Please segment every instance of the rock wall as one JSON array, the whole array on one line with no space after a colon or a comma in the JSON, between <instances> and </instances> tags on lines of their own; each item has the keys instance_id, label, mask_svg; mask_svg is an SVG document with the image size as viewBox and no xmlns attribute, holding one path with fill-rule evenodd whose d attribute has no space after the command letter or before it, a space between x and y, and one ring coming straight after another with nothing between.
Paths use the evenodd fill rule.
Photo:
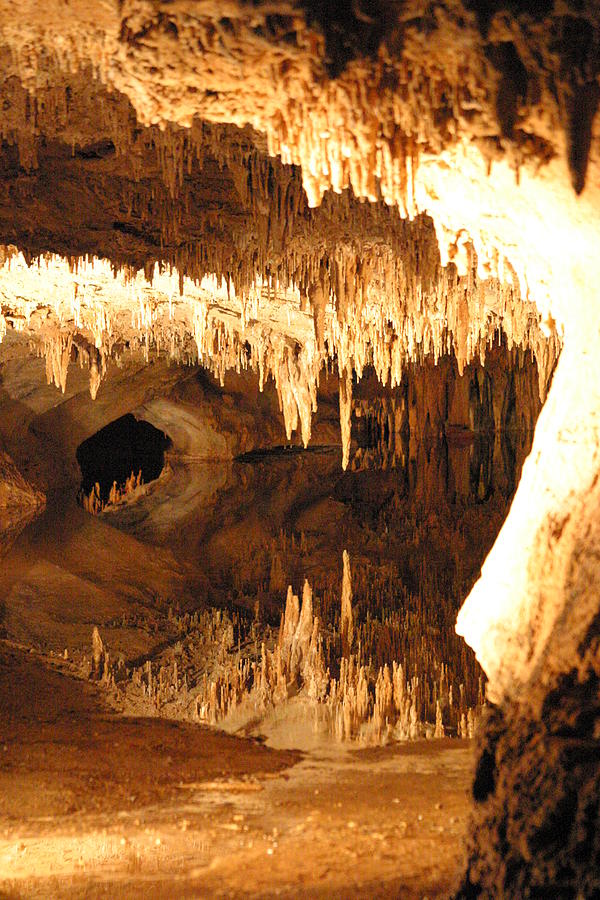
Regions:
<instances>
[{"instance_id":1,"label":"rock wall","mask_svg":"<svg viewBox=\"0 0 600 900\"><path fill-rule=\"evenodd\" d=\"M474 807L468 870L459 896L536 896L551 891L554 897L594 897L600 889L599 797L600 779L597 754L600 729L599 626L594 564L599 540L597 518L598 488L596 482L575 523L564 522L563 527L570 551L565 564L564 581L554 589L566 600L552 622L538 625L548 636L519 697L512 697L491 708L488 721L478 743L478 763L473 787ZM561 536L555 531L555 547L560 555Z\"/></svg>"}]
</instances>

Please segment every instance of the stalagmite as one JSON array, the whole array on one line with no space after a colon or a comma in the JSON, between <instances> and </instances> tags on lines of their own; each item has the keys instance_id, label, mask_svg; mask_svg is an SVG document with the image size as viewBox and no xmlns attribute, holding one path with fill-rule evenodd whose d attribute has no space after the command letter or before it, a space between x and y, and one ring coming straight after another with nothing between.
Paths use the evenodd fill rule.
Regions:
<instances>
[{"instance_id":1,"label":"stalagmite","mask_svg":"<svg viewBox=\"0 0 600 900\"><path fill-rule=\"evenodd\" d=\"M313 632L313 620L312 591L307 580L304 581L301 610L297 626L293 637L290 655L290 674L293 679L304 670L309 654L309 649Z\"/></svg>"},{"instance_id":2,"label":"stalagmite","mask_svg":"<svg viewBox=\"0 0 600 900\"><path fill-rule=\"evenodd\" d=\"M380 622L368 617L366 622L356 623L345 614L331 633L314 613L311 586L304 581L302 605L290 586L277 637L256 641L255 623L250 624L249 641L243 650L247 625L236 613L232 618L218 610L178 615L169 610L169 623L180 635L181 656L174 657L166 650L166 664L150 659L132 673L130 682L115 679L116 669L111 662L105 682L141 691L151 709L167 715L187 716L214 724L256 720L295 697L314 705L319 726L336 739L378 744L391 740L408 741L426 736L440 738L446 735L471 736L483 702L481 684L457 685L449 675L448 665L438 659L426 625L401 613L387 612ZM352 610L349 559L345 560L341 592L333 603L337 609ZM381 646L403 647L401 660L381 658ZM346 653L344 647L347 623L351 623L354 638ZM183 680L177 675L179 658L186 667ZM460 699L452 700L455 687ZM467 696L478 706L468 706ZM214 669L205 668L212 658ZM331 671L340 671L336 679Z\"/></svg>"},{"instance_id":3,"label":"stalagmite","mask_svg":"<svg viewBox=\"0 0 600 900\"><path fill-rule=\"evenodd\" d=\"M299 600L297 596L293 594L292 588L290 584L287 591L285 611L282 617L282 626L279 633L279 642L282 658L289 669L291 662L292 647L300 616Z\"/></svg>"},{"instance_id":4,"label":"stalagmite","mask_svg":"<svg viewBox=\"0 0 600 900\"><path fill-rule=\"evenodd\" d=\"M93 515L98 515L106 509L119 504L144 484L141 468L137 475L132 471L130 475L122 485L118 485L114 480L110 489L106 500L102 499L100 486L97 482L87 495L83 489L79 492L78 499L80 503L86 511ZM163 474L167 470L163 469Z\"/></svg>"},{"instance_id":5,"label":"stalagmite","mask_svg":"<svg viewBox=\"0 0 600 900\"><path fill-rule=\"evenodd\" d=\"M436 703L436 717L434 737L438 739L444 737L444 729L442 717L441 708L438 700ZM462 721L462 715L461 717L461 723Z\"/></svg>"}]
</instances>

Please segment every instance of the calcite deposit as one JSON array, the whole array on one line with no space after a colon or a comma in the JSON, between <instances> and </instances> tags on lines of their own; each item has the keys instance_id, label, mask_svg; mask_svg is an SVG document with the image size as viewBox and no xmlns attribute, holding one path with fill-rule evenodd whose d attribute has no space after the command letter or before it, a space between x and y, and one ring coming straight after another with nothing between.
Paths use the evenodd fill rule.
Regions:
<instances>
[{"instance_id":1,"label":"calcite deposit","mask_svg":"<svg viewBox=\"0 0 600 900\"><path fill-rule=\"evenodd\" d=\"M514 2L470 0L318 3L311 0L136 0L34 4L0 0L0 362L2 366L0 494L11 527L42 507L42 492L51 497L50 514L59 515L64 491L73 488L76 446L113 418L139 408L171 419L194 444L218 449L221 460L268 443L273 428L264 399L265 440L249 435L247 413L217 415L204 437L164 400L181 378L171 365L199 365L224 382L252 371L262 392L274 385L286 443L309 445L319 417L319 391L337 375L341 468L358 470L378 457L400 460L403 424L427 438L510 422L516 404L502 402L502 380L486 381L485 364L499 345L513 356L505 384L512 394L529 391L527 378L514 373L526 357L537 364L539 402L545 400L511 512L459 616L457 629L475 651L488 679L488 699L498 706L482 739L474 793L477 809L465 895L591 895L598 890L598 763L579 761L598 738L598 576L595 523L600 454L600 278L600 6L597 1ZM293 634L303 622L296 646L284 642L283 667L300 674L313 637L308 593ZM408 384L415 364L442 365L453 357L457 371L406 399L389 393ZM351 661L357 626L345 580L341 639ZM394 706L391 675L383 670L372 709L383 716ZM386 401L361 405L360 384L373 371ZM469 383L473 402L449 390L472 363L485 366ZM353 450L353 426L386 439ZM569 836L567 856L558 854L560 817ZM533 791L533 771L540 759L547 768ZM265 655L259 675L270 683L269 657ZM438 736L444 724L431 694ZM563 737L580 750L563 753ZM535 418L531 401L522 426ZM534 796L542 812L532 821ZM272 585L282 582L275 564Z\"/></svg>"}]
</instances>

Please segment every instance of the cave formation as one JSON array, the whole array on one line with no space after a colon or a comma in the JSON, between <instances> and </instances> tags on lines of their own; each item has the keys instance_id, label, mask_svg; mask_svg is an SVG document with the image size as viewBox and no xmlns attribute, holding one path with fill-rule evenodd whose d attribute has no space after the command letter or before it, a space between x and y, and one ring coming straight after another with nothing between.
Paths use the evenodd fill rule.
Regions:
<instances>
[{"instance_id":1,"label":"cave formation","mask_svg":"<svg viewBox=\"0 0 600 900\"><path fill-rule=\"evenodd\" d=\"M467 736L478 717L466 861L457 896L595 896L599 889L600 675L596 500L600 470L600 3L564 2L308 2L308 0L127 0L89 5L0 1L0 513L4 531L0 632L15 671L25 672L15 647L59 653L115 691L127 678L144 703L172 704L192 683L160 649L150 658L148 635L168 628L171 643L211 642L219 667L228 649L240 652L231 669L212 680L198 674L193 716L219 723L240 696L257 706L287 697L292 682L328 709L334 733L354 736L367 708L370 734L379 739L389 724L404 738L425 726ZM383 664L369 689L360 654L372 637L359 621L392 588L374 572L340 559L332 583L301 581L311 570L307 555L293 572L317 519L322 532L351 540L356 521L369 516L359 496L382 494L374 530L386 528L399 560L411 540L453 573L443 591L462 602L456 627L485 673L486 708L474 660L454 634L448 651L460 658L472 684L468 701L426 668L407 706L402 672ZM170 437L173 468L129 504L114 504L94 520L77 509L77 448L121 416L134 415ZM405 590L407 623L423 615L418 571ZM133 630L142 606L153 619L128 645L114 623ZM264 452L288 445L312 451L289 470L282 454ZM284 495L298 525L296 537L285 535ZM422 517L412 521L405 504L418 497ZM76 624L69 631L60 611L62 601ZM329 622L329 638L319 631L319 615ZM247 611L228 606L235 592ZM352 496L352 522L342 502Z\"/></svg>"}]
</instances>

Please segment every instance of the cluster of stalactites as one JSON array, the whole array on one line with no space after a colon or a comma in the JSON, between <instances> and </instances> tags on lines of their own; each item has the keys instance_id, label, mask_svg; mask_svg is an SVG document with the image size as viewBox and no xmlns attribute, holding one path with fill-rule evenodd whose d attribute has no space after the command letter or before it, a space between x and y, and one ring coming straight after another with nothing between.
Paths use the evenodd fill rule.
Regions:
<instances>
[{"instance_id":1,"label":"cluster of stalactites","mask_svg":"<svg viewBox=\"0 0 600 900\"><path fill-rule=\"evenodd\" d=\"M210 370L223 384L226 371L232 369L250 368L257 372L261 391L269 375L274 380L283 417L287 440L300 427L303 443L307 447L311 434L311 418L317 407L317 389L320 365L320 361L315 352L314 341L310 340L305 344L300 344L280 331L270 330L261 325L244 327L239 318L222 315L221 310L212 317L208 302L199 300L194 307L193 331L198 353L198 362Z\"/></svg>"},{"instance_id":2,"label":"cluster of stalactites","mask_svg":"<svg viewBox=\"0 0 600 900\"><path fill-rule=\"evenodd\" d=\"M23 167L33 169L39 135L73 142L74 151L86 141L79 111L92 108L100 112L94 127L133 168L131 181L123 180L121 203L147 227L158 231L166 249L163 264L176 268L179 292L190 293L184 272L198 282L212 272L227 285L227 305L207 294L174 323L170 293L168 323L154 297L131 290L132 321L126 342L136 349L166 351L178 361L200 361L222 381L228 368L256 367L262 385L269 375L275 380L288 439L299 426L305 444L309 441L319 372L328 359L338 360L344 464L348 459L352 372L358 377L372 363L382 384L399 385L406 362L454 353L461 373L474 358L484 362L487 345L501 329L510 345L532 348L537 360L542 396L559 349L557 335L543 336L534 306L520 298L520 280L502 255L476 256L466 234L451 235L422 215L407 223L400 214L414 216L414 176L420 145L439 150L445 137L434 125L431 112L438 103L447 108L447 122L459 121L462 109L476 101L471 88L450 93L442 75L425 71L428 64L405 61L395 75L396 91L386 88L389 73L381 63L333 81L316 97L309 116L303 103L284 105L267 128L271 151L283 160L270 159L257 148L257 134L193 120L185 130L174 126L140 128L129 100L119 93L104 103L104 62L97 60L97 71L70 77L65 49L15 51L8 111L0 126L2 138L17 144ZM45 304L56 309L61 331L43 339L48 380L65 391L68 365L74 353L90 370L90 393L95 398L121 331L114 326L112 298L76 290L69 302L52 296ZM198 211L197 232L221 236L213 241L182 240L189 200L184 179L208 157L226 169L247 219L234 231L221 203ZM313 316L312 334L271 327L269 307L289 290L300 295L300 310ZM30 324L33 306L0 315L0 340L7 325ZM463 84L467 60L457 61L452 83ZM89 350L75 340L69 345L71 332L89 335ZM301 176L289 163L300 163L309 203L320 208L308 211ZM391 203L358 204L356 196ZM149 262L144 274L152 281L155 262ZM75 273L87 264L72 261ZM161 186L146 175L158 173Z\"/></svg>"},{"instance_id":3,"label":"cluster of stalactites","mask_svg":"<svg viewBox=\"0 0 600 900\"><path fill-rule=\"evenodd\" d=\"M292 49L270 67L264 53L270 49L267 43L260 53L267 64L263 112L239 109L237 116L226 110L207 118L255 124L268 135L270 153L303 165L305 187L311 204L316 205L328 186L338 191L351 185L357 196L376 199L380 194L395 201L401 196L406 213L412 210L412 171L416 164L417 143L440 148L441 133L434 125L434 110L446 104L445 96L461 100L444 79L427 77L418 64L405 64L397 74L403 89L394 93L385 88L390 72L383 63L354 72L317 90L310 83L309 68ZM11 50L4 50L6 72L14 72L13 97L3 136L17 142L22 164L31 169L36 166L35 147L37 134L54 134L58 125L68 133L72 112L78 108L77 92L131 87L131 83L119 84L119 67L110 62L124 47L115 35L82 34L76 39L20 44L18 35L11 35ZM162 165L168 187L175 192L185 170L188 145L195 143L196 118L179 110L177 114L161 117L160 125L167 137L161 150ZM205 29L213 32L217 47L225 48L225 57L217 54L213 60L226 78L234 53L249 53L248 41L256 41L255 30L244 25L238 37L228 37L205 13L179 25L199 31L193 44L197 65L204 60L197 47L208 53ZM110 104L88 102L94 97L85 97L87 108L107 109L101 114L113 120L114 143L124 148L135 141L130 101L120 94L126 116L112 97ZM323 43L317 34L306 32L302 40L312 52ZM164 119L177 119L186 127L175 132ZM290 78L296 88L288 95ZM234 47L228 52L227 41L232 39ZM239 25L244 17L235 16Z\"/></svg>"},{"instance_id":4,"label":"cluster of stalactites","mask_svg":"<svg viewBox=\"0 0 600 900\"><path fill-rule=\"evenodd\" d=\"M69 367L74 357L82 369L87 368L89 372L89 390L91 399L95 400L102 381L107 372L107 364L110 357L111 349L101 345L99 349L95 346L89 344L87 338L79 331L50 329L41 339L32 339L32 348L37 355L45 357L46 378L48 386L52 384L64 394L66 390Z\"/></svg>"},{"instance_id":5,"label":"cluster of stalactites","mask_svg":"<svg viewBox=\"0 0 600 900\"><path fill-rule=\"evenodd\" d=\"M268 158L262 151L262 139L256 132L191 120L189 129L169 125L140 128L131 102L122 94L106 95L106 89L91 70L74 75L59 51L30 48L16 52L12 64L16 75L7 81L7 111L0 124L0 137L18 145L23 168L35 168L36 141L55 138L79 150L103 153L96 136L131 169L120 185L120 201L129 216L133 209L145 232L157 234L167 263L197 280L214 272L234 286L239 297L248 296L257 278L270 279L284 290L294 284L307 294L325 269L324 297L334 296L340 318L373 282L392 296L401 297L409 310L420 305L422 294L450 291L456 275L439 270L439 254L430 221L405 224L401 215L415 216L413 176L420 145L440 150L444 142L434 126L432 112L438 101L446 110L446 124L460 121L461 110L477 103L471 87L449 92L440 72L423 75L416 61L403 63L405 69L396 74L397 91L388 90L389 73L382 63L361 71L363 78L345 76L327 86L309 114L305 106L282 108L271 124L271 152L281 159ZM213 241L184 240L190 201L183 182L194 169L197 175L208 158L227 170L223 177L233 182L241 208L253 226L236 227L226 204L193 207L195 233L217 235ZM454 261L472 282L473 256L467 234L452 235L437 221L437 240L444 264ZM477 341L477 335L467 335L462 320L473 321L472 286L466 283L466 304L452 301L457 358L461 361L469 355L468 340ZM479 247L478 276L497 277L520 289L522 282L503 255ZM462 85L461 70L468 61L457 61L453 77ZM310 199L322 205L312 213L308 209L302 179ZM431 341L438 347L440 327L434 326ZM388 203L359 204L357 196ZM89 128L90 108L100 116ZM288 162L302 163L302 173L290 166ZM351 236L367 237L353 246Z\"/></svg>"},{"instance_id":6,"label":"cluster of stalactites","mask_svg":"<svg viewBox=\"0 0 600 900\"><path fill-rule=\"evenodd\" d=\"M249 4L234 2L223 5L178 3L159 9L153 4L120 4L103 10L102 24L90 19L85 3L57 27L38 27L37 40L9 20L2 24L3 40L11 46L2 61L4 72L17 74L33 97L41 95L48 84L88 79L130 96L144 125L157 124L167 132L171 121L193 131L197 118L243 125L250 124L268 136L270 154L302 166L305 186L311 204L317 205L328 188L340 191L351 185L356 196L399 204L407 215L414 210L414 176L420 154L439 154L464 133L473 138L490 158L499 151L499 137L510 138L516 146L515 161L528 154L543 158L554 151L552 139L564 129L570 141L580 132L580 108L587 102L586 77L594 85L595 28L592 12L580 9L581 22L566 16L560 5L546 11L548 18L543 29L525 12L520 16L492 8L485 27L487 44L481 38L482 21L465 3L441 4L432 12L426 3L380 4L371 18L354 5L343 22L327 22L322 29L295 4ZM518 127L533 109L540 138L533 135L520 147ZM336 52L327 47L328 31L340 38L339 29L358 58L345 61L344 41ZM588 36L573 49L573 39L556 39L565 28L565 19ZM494 60L508 40L520 65ZM345 63L332 79L326 67L340 61ZM176 183L179 157L170 153Z\"/></svg>"},{"instance_id":7,"label":"cluster of stalactites","mask_svg":"<svg viewBox=\"0 0 600 900\"><path fill-rule=\"evenodd\" d=\"M340 417L344 468L349 460L353 378L360 379L366 367L372 365L382 385L400 386L407 363L454 354L460 374L474 359L484 364L488 346L503 332L508 347L530 348L536 360L542 400L561 345L556 330L546 334L535 306L521 298L516 286L477 278L477 261L471 248L467 273L461 278L452 264L443 269L430 246L433 231L425 219L411 225L416 231L408 241L401 228L393 238L394 247L380 243L367 247L342 242L325 258L322 249L298 259L296 278L290 272L256 278L247 291L239 293L226 277L206 277L198 284L172 271L114 272L108 263L97 260L65 260L47 254L31 266L14 248L4 248L0 278L3 284L2 327L25 332L46 361L47 380L65 392L70 362L75 358L90 371L90 395L95 399L111 359L119 362L124 350L142 351L147 362L151 353L166 353L177 362L199 362L223 383L227 370L256 370L261 390L269 376L275 383L288 441L299 428L305 446L310 441L312 416L316 410L319 375L324 366L336 363L340 378ZM415 241L421 241L421 255L416 254Z\"/></svg>"},{"instance_id":8,"label":"cluster of stalactites","mask_svg":"<svg viewBox=\"0 0 600 900\"><path fill-rule=\"evenodd\" d=\"M78 501L85 511L93 515L98 515L110 506L115 506L119 504L127 497L144 484L141 468L137 475L132 471L130 475L123 484L119 485L114 481L111 487L107 500L102 499L100 486L97 481L89 493L81 490L78 496Z\"/></svg>"},{"instance_id":9,"label":"cluster of stalactites","mask_svg":"<svg viewBox=\"0 0 600 900\"><path fill-rule=\"evenodd\" d=\"M0 137L7 145L16 147L20 167L29 173L35 171L39 165L38 152L40 142L56 139L71 146L73 153L90 148L97 153L116 154L131 163L134 180L145 178L144 163L150 153L155 162L156 169L171 198L179 196L185 178L195 165L200 166L207 155L222 165L231 160L243 166L256 152L256 142L262 144L263 140L249 128L235 129L194 118L185 128L169 123L141 128L136 112L126 95L107 88L108 81L85 54L85 46L77 52L64 53L64 47L29 46L22 48L13 45L9 48L0 46L0 56L5 74L1 92L4 104L0 127Z\"/></svg>"},{"instance_id":10,"label":"cluster of stalactites","mask_svg":"<svg viewBox=\"0 0 600 900\"><path fill-rule=\"evenodd\" d=\"M148 661L133 673L132 682L154 709L214 724L221 723L229 717L249 715L253 719L297 696L314 705L322 728L338 740L377 743L391 739L442 738L447 732L470 738L484 702L482 682L472 691L476 706L469 706L464 683L456 685L447 661L427 658L421 639L413 639L416 662L414 674L409 659L396 659L377 667L369 659L379 626L370 619L357 625L352 600L352 580L349 554L344 550L340 613L332 629L325 627L315 613L312 588L305 579L301 600L289 586L277 638L271 641L269 629L260 644L255 630L255 656L248 656L253 644L234 640L234 623L219 612L188 614L180 619L183 646L200 645L202 660L212 656L216 665L212 674L193 674L193 665L181 672L175 659L167 666ZM394 626L406 630L403 613L394 612Z\"/></svg>"}]
</instances>

